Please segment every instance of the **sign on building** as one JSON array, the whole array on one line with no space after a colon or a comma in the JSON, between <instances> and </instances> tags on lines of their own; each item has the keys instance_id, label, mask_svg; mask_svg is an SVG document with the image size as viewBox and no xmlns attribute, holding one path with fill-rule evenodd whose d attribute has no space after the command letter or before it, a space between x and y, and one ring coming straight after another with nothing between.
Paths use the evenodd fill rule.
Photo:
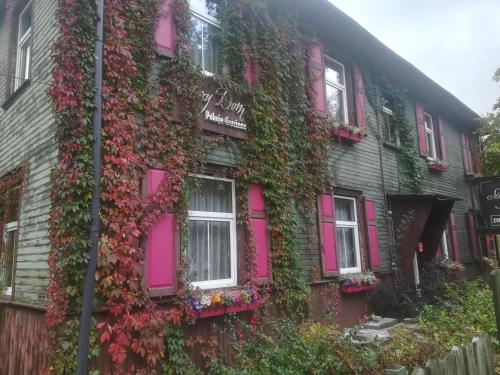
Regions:
<instances>
[{"instance_id":1,"label":"sign on building","mask_svg":"<svg viewBox=\"0 0 500 375\"><path fill-rule=\"evenodd\" d=\"M242 97L240 94L219 86L211 80L206 80L203 91L202 100L202 109L198 121L199 126L203 129L212 132L229 136L235 138L247 139L247 125L245 121L245 107L242 101Z\"/></svg>"},{"instance_id":2,"label":"sign on building","mask_svg":"<svg viewBox=\"0 0 500 375\"><path fill-rule=\"evenodd\" d=\"M500 231L500 178L498 179L493 179L487 182L482 182L480 185L480 199L482 211L482 214L486 228L484 229L489 229L497 231Z\"/></svg>"}]
</instances>

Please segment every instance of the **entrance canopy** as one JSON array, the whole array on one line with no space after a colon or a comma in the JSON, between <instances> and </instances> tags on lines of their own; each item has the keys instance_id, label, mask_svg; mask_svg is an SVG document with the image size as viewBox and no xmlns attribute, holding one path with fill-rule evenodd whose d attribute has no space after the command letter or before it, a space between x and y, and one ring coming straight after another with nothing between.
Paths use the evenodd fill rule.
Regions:
<instances>
[{"instance_id":1,"label":"entrance canopy","mask_svg":"<svg viewBox=\"0 0 500 375\"><path fill-rule=\"evenodd\" d=\"M419 262L422 263L434 259L441 243L442 235L448 222L451 211L455 201L459 200L458 198L446 196L438 194L388 194L391 209L395 244L396 249L401 258L401 266L406 272L413 273L413 260L416 251L418 254Z\"/></svg>"}]
</instances>

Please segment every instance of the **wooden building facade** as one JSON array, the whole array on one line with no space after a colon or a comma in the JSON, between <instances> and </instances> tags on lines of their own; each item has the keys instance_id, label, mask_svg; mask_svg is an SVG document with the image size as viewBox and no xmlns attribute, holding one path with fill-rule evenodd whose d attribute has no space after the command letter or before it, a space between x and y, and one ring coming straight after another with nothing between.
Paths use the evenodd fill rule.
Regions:
<instances>
[{"instance_id":1,"label":"wooden building facade","mask_svg":"<svg viewBox=\"0 0 500 375\"><path fill-rule=\"evenodd\" d=\"M419 274L424 264L440 257L462 263L470 277L479 274L481 257L491 253L491 242L480 235L477 216L479 202L470 179L481 173L475 137L477 115L452 95L378 41L355 22L325 0L303 1L272 0L275 6L293 7L302 22L313 26L316 37L310 48L308 68L313 76L314 105L317 112L334 120L328 152L328 165L332 189L319 194L314 220L301 216L295 237L299 250L300 269L312 290L311 305L316 319L326 319L333 309L340 326L353 327L369 310L368 297L371 287L342 288L339 281L342 276L374 273L379 278L390 279L398 268L418 284ZM0 182L2 217L2 275L6 293L0 300L0 360L5 374L33 374L45 367L44 311L47 303L51 172L57 165L57 146L54 140L54 118L46 91L51 82L51 46L58 33L54 23L57 0L0 0L0 72L7 72L0 77ZM192 193L188 208L189 236L189 282L203 290L232 290L240 285L245 250L242 246L237 182L230 172L241 164L241 146L249 136L245 116L246 98L240 98L238 92L227 93L210 82L205 89L203 111L198 122L205 133L225 135L224 141L209 149L206 156L206 174L197 176L199 191ZM144 281L153 299L177 293L179 258L179 237L175 214L169 213L156 223L143 243L146 254ZM259 282L273 282L264 186L252 183L248 191L249 222L254 236L256 277ZM192 0L192 13L195 37L198 29L210 35L200 36L201 49L193 57L209 77L220 74L225 68L214 55L220 47L210 33L221 33L217 15L205 2ZM162 0L163 11L156 28L157 60L169 59L174 52L176 37L171 10L173 0ZM221 324L225 312L247 313L256 299L246 290L248 303L230 311L223 309L203 316L185 331L194 335L206 333L213 322ZM406 134L399 134L394 98L382 83L387 81L400 92L408 125ZM144 182L145 194L154 194L165 178L166 170L149 168ZM409 182L404 145L405 139L417 156L413 167L419 182ZM249 63L245 69L250 83L256 74ZM18 178L3 191L1 182L11 179Z\"/></svg>"}]
</instances>

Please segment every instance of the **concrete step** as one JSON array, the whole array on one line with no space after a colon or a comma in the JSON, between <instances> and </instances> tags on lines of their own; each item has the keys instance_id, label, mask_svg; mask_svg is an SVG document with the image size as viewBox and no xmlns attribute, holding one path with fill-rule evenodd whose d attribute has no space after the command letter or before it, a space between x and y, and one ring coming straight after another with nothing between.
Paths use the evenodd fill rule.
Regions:
<instances>
[{"instance_id":1,"label":"concrete step","mask_svg":"<svg viewBox=\"0 0 500 375\"><path fill-rule=\"evenodd\" d=\"M395 325L398 323L397 319L387 318L376 317L372 317L371 319L364 323L361 327L365 329L378 330L386 329Z\"/></svg>"},{"instance_id":2,"label":"concrete step","mask_svg":"<svg viewBox=\"0 0 500 375\"><path fill-rule=\"evenodd\" d=\"M362 342L370 342L376 340L378 340L384 342L390 340L391 336L389 332L385 330L373 329L361 329L355 334L354 339L359 341Z\"/></svg>"}]
</instances>

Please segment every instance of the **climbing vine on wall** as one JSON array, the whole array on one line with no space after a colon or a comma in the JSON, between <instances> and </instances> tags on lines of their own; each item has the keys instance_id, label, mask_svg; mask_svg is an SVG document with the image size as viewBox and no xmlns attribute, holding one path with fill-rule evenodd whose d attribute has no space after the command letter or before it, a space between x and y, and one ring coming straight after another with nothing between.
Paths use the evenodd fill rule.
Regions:
<instances>
[{"instance_id":1,"label":"climbing vine on wall","mask_svg":"<svg viewBox=\"0 0 500 375\"><path fill-rule=\"evenodd\" d=\"M190 13L188 0L173 0L172 13L177 33L175 58L156 58L153 36L160 9L155 0L117 0L105 2L105 19L103 102L102 232L96 278L99 303L109 311L109 318L97 324L93 337L93 355L97 355L97 343L110 355L115 373L152 373L162 361L164 370L170 368L165 353L173 353L175 342L181 341L179 326L191 318L184 309L183 293L190 288L185 282L185 266L180 270L181 280L180 293L167 308L157 306L144 291L142 277L144 254L141 242L153 225L168 211L175 211L181 223L186 217L190 174L203 172L206 147L216 141L202 134L195 122L200 111L203 74L191 61L190 44ZM314 113L307 67L309 34L302 29L296 15L269 10L267 1L240 0L219 3L223 37L223 57L231 76L221 78L219 84L245 86L244 71L247 58L252 59L257 75L255 85L247 86L249 139L243 146L242 162L235 174L242 192L251 182L264 185L272 251L273 297L281 311L298 318L306 316L309 292L298 258L298 245L295 239L300 211L314 212L316 194L328 188L327 155L329 138L328 125ZM91 136L94 93L93 87L95 26L95 12L92 2L59 1L57 17L60 32L54 46L53 87L48 91L53 103L57 129L58 163L53 175L52 194L49 305L46 319L51 331L53 354L51 370L63 374L73 372L76 364L77 322L87 258L92 182ZM155 194L144 198L142 184L147 168L164 168L166 176ZM248 264L252 263L252 243L251 239L247 250ZM132 358L142 358L142 365L137 367L131 365ZM247 282L253 285L252 272L247 270Z\"/></svg>"},{"instance_id":2,"label":"climbing vine on wall","mask_svg":"<svg viewBox=\"0 0 500 375\"><path fill-rule=\"evenodd\" d=\"M415 142L413 135L412 126L408 118L406 97L403 90L397 88L390 84L387 80L382 78L376 79L374 74L369 73L365 74L365 89L366 95L372 107L382 115L382 96L391 100L393 107L393 117L400 140L399 152L401 162L405 176L404 182L406 187L411 191L415 193L423 193L423 173L420 165ZM379 136L384 136L380 133Z\"/></svg>"},{"instance_id":3,"label":"climbing vine on wall","mask_svg":"<svg viewBox=\"0 0 500 375\"><path fill-rule=\"evenodd\" d=\"M94 71L95 11L90 1L70 2L60 0L56 16L59 27L58 36L53 45L53 53L54 67L52 71L53 86L47 91L52 101L56 127L56 140L58 147L58 163L52 175L50 226L50 235L51 249L48 260L50 275L46 320L49 328L53 357L51 361L51 370L57 373L64 373L76 365L76 348L78 340L78 328L75 312L79 309L87 259L88 238L90 215L91 192L93 187L91 150L92 144L92 121L94 92L93 77Z\"/></svg>"},{"instance_id":4,"label":"climbing vine on wall","mask_svg":"<svg viewBox=\"0 0 500 375\"><path fill-rule=\"evenodd\" d=\"M268 9L268 1L233 1L220 4L223 34L224 58L236 80L242 80L245 63L251 63L255 70L256 82L250 85L247 117L250 138L244 149L244 161L238 173L239 184L260 183L264 188L271 240L272 271L274 298L278 306L287 313L300 317L306 315L309 291L299 264L298 246L295 239L297 229L299 208L313 208L317 193L326 189L328 179L326 171L327 151L329 137L327 125L318 118L313 110L310 86L306 67L308 42L307 35L300 27L296 15Z\"/></svg>"}]
</instances>

